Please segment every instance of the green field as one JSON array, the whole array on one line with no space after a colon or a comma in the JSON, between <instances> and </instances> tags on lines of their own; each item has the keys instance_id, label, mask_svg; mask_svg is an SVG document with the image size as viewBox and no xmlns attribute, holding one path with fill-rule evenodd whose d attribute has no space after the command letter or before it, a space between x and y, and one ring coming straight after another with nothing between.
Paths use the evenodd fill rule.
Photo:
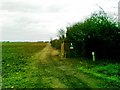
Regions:
<instances>
[{"instance_id":1,"label":"green field","mask_svg":"<svg viewBox=\"0 0 120 90\"><path fill-rule=\"evenodd\" d=\"M42 43L31 43L33 42L29 43L25 42L24 43L20 42L19 43L14 42L12 43L2 43L2 87L5 88L13 88L15 85L15 87L24 88L27 86L28 87L32 85L29 83L33 83L33 82L29 80L33 78L31 77L29 77L30 72L32 72L30 67L29 66L31 62L31 56L32 56L36 53L38 52L46 46L46 44Z\"/></svg>"},{"instance_id":2,"label":"green field","mask_svg":"<svg viewBox=\"0 0 120 90\"><path fill-rule=\"evenodd\" d=\"M104 60L100 61L99 60L95 62L92 62L92 59L91 61L89 60L81 59L79 66L78 64L78 69L83 72L90 75L91 76L98 78L106 82L105 86L103 87L112 88L120 87L120 64L118 63L113 63L106 61L108 62L102 61Z\"/></svg>"},{"instance_id":3,"label":"green field","mask_svg":"<svg viewBox=\"0 0 120 90\"><path fill-rule=\"evenodd\" d=\"M60 58L58 54L57 50L54 49L49 45L45 43L21 42L10 42L8 43L2 43L2 88L120 88L120 79L119 75L120 75L119 69L120 64L119 63L101 62L97 59L96 62L92 62L92 60L89 60L81 58Z\"/></svg>"}]
</instances>

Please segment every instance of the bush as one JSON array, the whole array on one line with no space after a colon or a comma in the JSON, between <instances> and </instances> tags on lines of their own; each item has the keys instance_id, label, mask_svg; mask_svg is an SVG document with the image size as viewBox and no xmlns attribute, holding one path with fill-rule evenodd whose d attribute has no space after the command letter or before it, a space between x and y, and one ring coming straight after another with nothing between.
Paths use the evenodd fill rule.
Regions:
<instances>
[{"instance_id":1,"label":"bush","mask_svg":"<svg viewBox=\"0 0 120 90\"><path fill-rule=\"evenodd\" d=\"M100 11L100 12L96 14L97 13L92 14L91 17L87 19L83 22L79 22L74 24L67 27L67 31L66 36L67 41L72 42L75 48L75 50L77 54L76 56L83 56L91 58L91 54L93 50L96 54L96 57L99 58L109 58L109 59L113 58L117 58L116 61L119 57L120 59L120 35L117 33L120 31L118 27L116 22L105 14L104 12Z\"/></svg>"}]
</instances>

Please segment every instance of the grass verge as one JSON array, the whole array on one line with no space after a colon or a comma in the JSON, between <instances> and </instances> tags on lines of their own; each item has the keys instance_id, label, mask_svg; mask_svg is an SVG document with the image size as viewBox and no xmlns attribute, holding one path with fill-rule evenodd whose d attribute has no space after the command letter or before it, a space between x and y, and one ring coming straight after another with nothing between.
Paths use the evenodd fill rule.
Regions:
<instances>
[{"instance_id":1,"label":"grass verge","mask_svg":"<svg viewBox=\"0 0 120 90\"><path fill-rule=\"evenodd\" d=\"M101 63L97 64L99 63L92 62L88 63L90 62L87 62L87 60L83 60L85 61L80 62L79 66L78 64L78 69L83 72L92 76L96 78L99 78L105 81L103 82L106 82L106 85L102 86L105 88L120 88L120 76L119 78L120 73L119 70L120 64L116 63L117 64L113 63L106 63L108 62L104 63L106 62Z\"/></svg>"}]
</instances>

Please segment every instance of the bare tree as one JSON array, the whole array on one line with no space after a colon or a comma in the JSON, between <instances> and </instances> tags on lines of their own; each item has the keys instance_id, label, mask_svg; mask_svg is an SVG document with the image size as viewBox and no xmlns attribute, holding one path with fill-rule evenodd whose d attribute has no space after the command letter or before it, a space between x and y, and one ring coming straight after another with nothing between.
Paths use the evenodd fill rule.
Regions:
<instances>
[{"instance_id":1,"label":"bare tree","mask_svg":"<svg viewBox=\"0 0 120 90\"><path fill-rule=\"evenodd\" d=\"M60 40L64 40L65 36L65 31L66 30L60 29L57 34L57 36L58 36Z\"/></svg>"}]
</instances>

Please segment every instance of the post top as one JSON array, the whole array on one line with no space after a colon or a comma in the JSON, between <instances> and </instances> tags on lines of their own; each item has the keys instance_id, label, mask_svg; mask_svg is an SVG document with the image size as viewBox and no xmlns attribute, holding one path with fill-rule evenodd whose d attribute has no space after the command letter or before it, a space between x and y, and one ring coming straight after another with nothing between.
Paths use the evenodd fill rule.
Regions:
<instances>
[{"instance_id":1,"label":"post top","mask_svg":"<svg viewBox=\"0 0 120 90\"><path fill-rule=\"evenodd\" d=\"M95 55L95 52L92 52L92 55Z\"/></svg>"}]
</instances>

